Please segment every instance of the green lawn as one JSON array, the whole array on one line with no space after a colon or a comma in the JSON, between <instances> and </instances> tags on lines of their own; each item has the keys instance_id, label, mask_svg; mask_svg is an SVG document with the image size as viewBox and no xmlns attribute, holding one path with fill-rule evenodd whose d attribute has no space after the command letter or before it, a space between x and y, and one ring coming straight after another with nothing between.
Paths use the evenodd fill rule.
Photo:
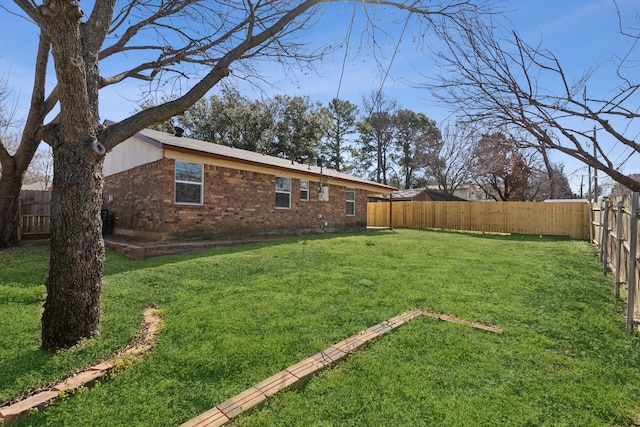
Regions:
<instances>
[{"instance_id":1,"label":"green lawn","mask_svg":"<svg viewBox=\"0 0 640 427\"><path fill-rule=\"evenodd\" d=\"M0 401L4 401L98 360L134 338L145 306L154 305L161 308L165 324L152 355L93 388L76 393L44 411L32 415L15 425L176 426L290 365L372 325L413 308L442 312L468 320L494 324L505 330L501 335L427 318L418 318L364 347L340 363L310 379L304 386L274 395L265 406L233 421L240 426L313 426L633 425L640 396L640 339L625 332L623 305L613 298L611 277L604 277L595 253L585 242L530 236L504 236L403 230L352 235L315 235L262 245L135 261L108 251L102 302L101 337L51 356L38 350L39 318L44 297L48 251L39 247L0 251Z\"/></svg>"}]
</instances>

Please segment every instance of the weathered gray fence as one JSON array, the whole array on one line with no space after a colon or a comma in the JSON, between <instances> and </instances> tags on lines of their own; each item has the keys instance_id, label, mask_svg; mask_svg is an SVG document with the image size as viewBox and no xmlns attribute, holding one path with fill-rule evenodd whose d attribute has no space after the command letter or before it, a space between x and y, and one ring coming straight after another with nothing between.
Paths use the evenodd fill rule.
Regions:
<instances>
[{"instance_id":1,"label":"weathered gray fence","mask_svg":"<svg viewBox=\"0 0 640 427\"><path fill-rule=\"evenodd\" d=\"M592 221L591 234L592 242L600 248L600 258L603 264L603 270L606 275L609 271L615 275L614 295L626 301L627 308L626 312L627 328L629 332L635 331L640 323L640 279L639 238L639 192L632 195L603 201L599 204L592 205Z\"/></svg>"},{"instance_id":2,"label":"weathered gray fence","mask_svg":"<svg viewBox=\"0 0 640 427\"><path fill-rule=\"evenodd\" d=\"M20 238L31 238L48 237L50 233L50 209L51 191L38 191L24 190L20 192L19 200L20 202Z\"/></svg>"}]
</instances>

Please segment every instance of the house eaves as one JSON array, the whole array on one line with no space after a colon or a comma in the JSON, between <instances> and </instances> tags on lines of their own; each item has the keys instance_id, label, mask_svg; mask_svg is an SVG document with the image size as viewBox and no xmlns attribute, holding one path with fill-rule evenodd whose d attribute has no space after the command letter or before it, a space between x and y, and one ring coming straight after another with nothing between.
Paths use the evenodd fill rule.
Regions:
<instances>
[{"instance_id":1,"label":"house eaves","mask_svg":"<svg viewBox=\"0 0 640 427\"><path fill-rule=\"evenodd\" d=\"M313 165L297 163L290 160L236 148L185 137L179 137L163 132L148 129L144 129L136 135L139 139L152 144L161 146L164 150L219 159L241 165L248 165L259 166L278 171L288 172L306 176L315 180L328 179L342 182L347 186L353 186L365 190L370 194L390 194L397 188L356 177L330 169Z\"/></svg>"}]
</instances>

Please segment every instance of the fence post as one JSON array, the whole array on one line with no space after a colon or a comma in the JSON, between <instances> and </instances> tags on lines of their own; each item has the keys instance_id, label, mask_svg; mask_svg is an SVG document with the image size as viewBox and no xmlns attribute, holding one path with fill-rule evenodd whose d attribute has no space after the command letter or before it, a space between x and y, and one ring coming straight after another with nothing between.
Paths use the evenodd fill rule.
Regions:
<instances>
[{"instance_id":1,"label":"fence post","mask_svg":"<svg viewBox=\"0 0 640 427\"><path fill-rule=\"evenodd\" d=\"M593 209L593 205L590 201L589 204L589 243L592 244L594 243L594 226Z\"/></svg>"},{"instance_id":2,"label":"fence post","mask_svg":"<svg viewBox=\"0 0 640 427\"><path fill-rule=\"evenodd\" d=\"M623 201L619 200L617 203L617 226L616 235L617 247L616 268L616 272L614 294L616 298L620 298L620 278L621 274L620 269L621 269L622 251L623 243L624 239L622 235L623 229Z\"/></svg>"},{"instance_id":3,"label":"fence post","mask_svg":"<svg viewBox=\"0 0 640 427\"><path fill-rule=\"evenodd\" d=\"M597 238L599 239L598 244L599 245L601 249L603 244L602 239L604 235L604 217L603 204L604 203L600 202L599 209L598 217L599 229L598 236ZM602 252L601 250L600 257L602 260Z\"/></svg>"},{"instance_id":4,"label":"fence post","mask_svg":"<svg viewBox=\"0 0 640 427\"><path fill-rule=\"evenodd\" d=\"M393 193L391 193L389 197L389 229L393 230Z\"/></svg>"},{"instance_id":5,"label":"fence post","mask_svg":"<svg viewBox=\"0 0 640 427\"><path fill-rule=\"evenodd\" d=\"M630 222L630 240L629 257L628 280L627 286L628 290L627 295L627 331L632 333L635 328L634 315L634 311L636 287L635 273L636 265L638 262L637 254L638 234L638 205L639 193L635 192L632 196L632 202Z\"/></svg>"},{"instance_id":6,"label":"fence post","mask_svg":"<svg viewBox=\"0 0 640 427\"><path fill-rule=\"evenodd\" d=\"M603 223L601 233L601 260L603 263L603 274L606 275L607 273L608 251L609 229L609 214L610 204L609 200L605 200L604 206Z\"/></svg>"},{"instance_id":7,"label":"fence post","mask_svg":"<svg viewBox=\"0 0 640 427\"><path fill-rule=\"evenodd\" d=\"M18 203L18 214L17 237L18 241L22 241L22 226L23 228L22 203L21 199L19 196ZM20 196L21 194L22 196L22 190L21 192Z\"/></svg>"}]
</instances>

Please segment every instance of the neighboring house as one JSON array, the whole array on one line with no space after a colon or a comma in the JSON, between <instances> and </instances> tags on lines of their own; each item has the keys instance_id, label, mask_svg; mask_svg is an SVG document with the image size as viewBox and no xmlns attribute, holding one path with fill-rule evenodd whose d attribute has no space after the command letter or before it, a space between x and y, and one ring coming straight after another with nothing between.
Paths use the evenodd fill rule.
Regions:
<instances>
[{"instance_id":1,"label":"neighboring house","mask_svg":"<svg viewBox=\"0 0 640 427\"><path fill-rule=\"evenodd\" d=\"M442 192L437 190L426 188L417 188L415 189L403 189L394 191L391 195L392 202L411 201L447 201L446 195ZM371 197L371 201L389 201L389 195L382 195L378 196ZM465 201L467 200L454 196L452 201Z\"/></svg>"},{"instance_id":2,"label":"neighboring house","mask_svg":"<svg viewBox=\"0 0 640 427\"><path fill-rule=\"evenodd\" d=\"M367 197L373 194L390 194L394 188L317 166L295 163L285 159L146 129L118 145L105 157L103 198L104 208L115 218L114 233L162 239L174 234L257 234L275 232L364 229L367 221Z\"/></svg>"},{"instance_id":3,"label":"neighboring house","mask_svg":"<svg viewBox=\"0 0 640 427\"><path fill-rule=\"evenodd\" d=\"M485 199L484 191L474 184L462 184L457 187L453 194L455 196L459 198L464 200L473 201ZM440 191L438 185L431 185L426 188L433 190Z\"/></svg>"}]
</instances>

